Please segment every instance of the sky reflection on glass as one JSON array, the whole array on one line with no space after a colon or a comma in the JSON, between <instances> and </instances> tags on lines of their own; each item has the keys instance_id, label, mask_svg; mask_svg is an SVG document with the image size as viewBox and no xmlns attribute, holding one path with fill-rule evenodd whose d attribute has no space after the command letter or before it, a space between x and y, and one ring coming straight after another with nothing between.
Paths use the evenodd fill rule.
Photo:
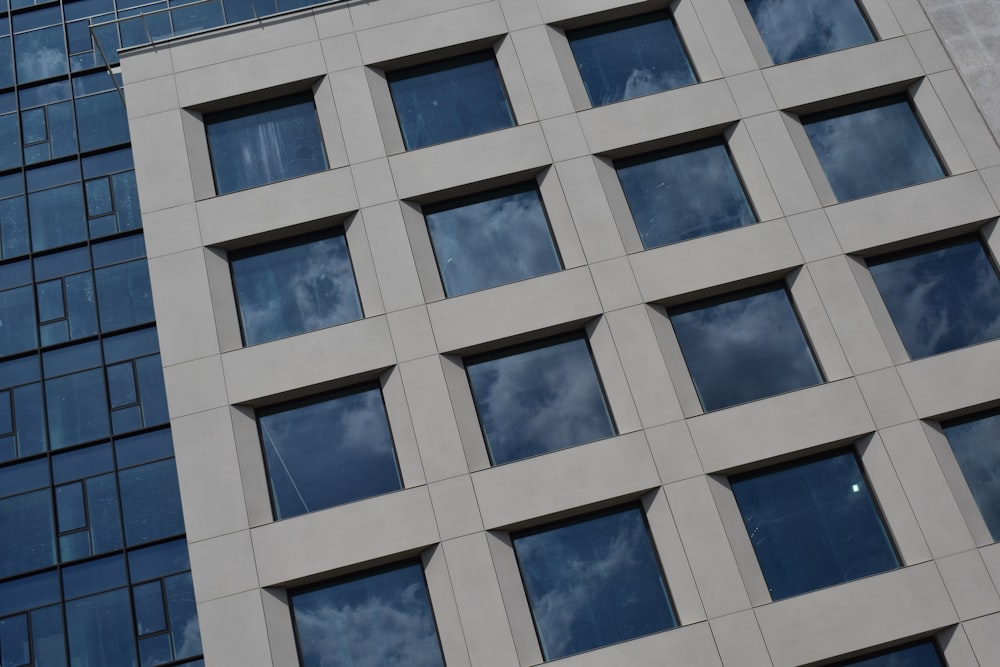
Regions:
<instances>
[{"instance_id":1,"label":"sky reflection on glass","mask_svg":"<svg viewBox=\"0 0 1000 667\"><path fill-rule=\"evenodd\" d=\"M736 294L671 310L670 319L704 409L710 411L818 384L823 380L787 294L782 285Z\"/></svg>"},{"instance_id":2,"label":"sky reflection on glass","mask_svg":"<svg viewBox=\"0 0 1000 667\"><path fill-rule=\"evenodd\" d=\"M907 99L901 95L886 98L802 117L801 121L837 199L845 201L942 178L945 174Z\"/></svg>"},{"instance_id":3,"label":"sky reflection on glass","mask_svg":"<svg viewBox=\"0 0 1000 667\"><path fill-rule=\"evenodd\" d=\"M327 161L311 92L207 115L205 121L217 192L223 194L321 171L327 168Z\"/></svg>"},{"instance_id":4,"label":"sky reflection on glass","mask_svg":"<svg viewBox=\"0 0 1000 667\"><path fill-rule=\"evenodd\" d=\"M772 598L776 600L897 568L899 564L854 453L848 450L805 461L732 478L730 483Z\"/></svg>"},{"instance_id":5,"label":"sky reflection on glass","mask_svg":"<svg viewBox=\"0 0 1000 667\"><path fill-rule=\"evenodd\" d=\"M526 591L545 659L550 660L672 628L677 624L655 554L640 510L634 507L515 537L513 541Z\"/></svg>"},{"instance_id":6,"label":"sky reflection on glass","mask_svg":"<svg viewBox=\"0 0 1000 667\"><path fill-rule=\"evenodd\" d=\"M567 32L567 37L592 105L599 106L696 83L697 79L689 62L671 17L664 13L654 13Z\"/></svg>"},{"instance_id":7,"label":"sky reflection on glass","mask_svg":"<svg viewBox=\"0 0 1000 667\"><path fill-rule=\"evenodd\" d=\"M399 567L336 582L322 588L291 594L290 601L303 667L445 667L422 569L419 563L411 563Z\"/></svg>"},{"instance_id":8,"label":"sky reflection on glass","mask_svg":"<svg viewBox=\"0 0 1000 667\"><path fill-rule=\"evenodd\" d=\"M345 237L339 233L331 236L307 239L230 255L234 283L245 344L252 345L359 319L363 316Z\"/></svg>"},{"instance_id":9,"label":"sky reflection on glass","mask_svg":"<svg viewBox=\"0 0 1000 667\"><path fill-rule=\"evenodd\" d=\"M616 170L644 247L651 248L746 225L753 224L756 220L726 148L721 142L714 141L680 148L617 163Z\"/></svg>"},{"instance_id":10,"label":"sky reflection on glass","mask_svg":"<svg viewBox=\"0 0 1000 667\"><path fill-rule=\"evenodd\" d=\"M872 42L875 38L855 0L747 0L748 8L774 63L779 64Z\"/></svg>"},{"instance_id":11,"label":"sky reflection on glass","mask_svg":"<svg viewBox=\"0 0 1000 667\"><path fill-rule=\"evenodd\" d=\"M1000 337L1000 280L979 239L967 237L942 247L869 262L870 271L905 347L911 358L917 359Z\"/></svg>"},{"instance_id":12,"label":"sky reflection on glass","mask_svg":"<svg viewBox=\"0 0 1000 667\"><path fill-rule=\"evenodd\" d=\"M906 647L887 651L875 656L867 657L836 664L836 667L943 667L943 663L933 642L929 640Z\"/></svg>"},{"instance_id":13,"label":"sky reflection on glass","mask_svg":"<svg viewBox=\"0 0 1000 667\"><path fill-rule=\"evenodd\" d=\"M1000 414L994 414L975 419L942 425L953 452L978 506L981 514L994 540L1000 539Z\"/></svg>"},{"instance_id":14,"label":"sky reflection on glass","mask_svg":"<svg viewBox=\"0 0 1000 667\"><path fill-rule=\"evenodd\" d=\"M562 268L537 189L532 185L492 193L472 199L425 208L424 212L446 294L450 297L557 271Z\"/></svg>"},{"instance_id":15,"label":"sky reflection on glass","mask_svg":"<svg viewBox=\"0 0 1000 667\"><path fill-rule=\"evenodd\" d=\"M615 430L585 338L577 337L535 344L467 360L466 365L474 399L493 463L497 465L612 436Z\"/></svg>"},{"instance_id":16,"label":"sky reflection on glass","mask_svg":"<svg viewBox=\"0 0 1000 667\"><path fill-rule=\"evenodd\" d=\"M409 150L514 126L514 121L493 52L488 51L388 73L387 78L406 148Z\"/></svg>"},{"instance_id":17,"label":"sky reflection on glass","mask_svg":"<svg viewBox=\"0 0 1000 667\"><path fill-rule=\"evenodd\" d=\"M322 399L260 411L258 418L276 518L282 519L400 489L402 485L397 467L393 442L380 389L372 387L326 397Z\"/></svg>"}]
</instances>

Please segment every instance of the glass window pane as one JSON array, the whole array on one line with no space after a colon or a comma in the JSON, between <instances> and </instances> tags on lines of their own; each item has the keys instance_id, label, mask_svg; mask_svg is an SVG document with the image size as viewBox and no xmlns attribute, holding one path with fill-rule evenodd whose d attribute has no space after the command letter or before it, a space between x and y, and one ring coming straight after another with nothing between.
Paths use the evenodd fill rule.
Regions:
<instances>
[{"instance_id":1,"label":"glass window pane","mask_svg":"<svg viewBox=\"0 0 1000 667\"><path fill-rule=\"evenodd\" d=\"M363 315L346 242L343 232L332 235L300 239L230 255L233 279L245 343L251 345L360 319Z\"/></svg>"},{"instance_id":2,"label":"glass window pane","mask_svg":"<svg viewBox=\"0 0 1000 667\"><path fill-rule=\"evenodd\" d=\"M617 162L615 167L644 248L652 248L754 223L756 219L725 145L720 140L677 148L656 154Z\"/></svg>"},{"instance_id":3,"label":"glass window pane","mask_svg":"<svg viewBox=\"0 0 1000 667\"><path fill-rule=\"evenodd\" d=\"M164 582L170 623L170 637L173 645L174 655L176 659L191 657L202 652L202 648L194 595L192 579L190 571L167 577Z\"/></svg>"},{"instance_id":4,"label":"glass window pane","mask_svg":"<svg viewBox=\"0 0 1000 667\"><path fill-rule=\"evenodd\" d=\"M169 420L161 362L159 354L136 359L136 368L141 399L141 411L143 425L147 427L154 425L167 423Z\"/></svg>"},{"instance_id":5,"label":"glass window pane","mask_svg":"<svg viewBox=\"0 0 1000 667\"><path fill-rule=\"evenodd\" d=\"M18 82L22 84L67 73L68 67L62 25L14 35L15 60Z\"/></svg>"},{"instance_id":6,"label":"glass window pane","mask_svg":"<svg viewBox=\"0 0 1000 667\"><path fill-rule=\"evenodd\" d=\"M166 619L161 582L157 580L144 584L133 586L132 590L139 636L161 631L167 629Z\"/></svg>"},{"instance_id":7,"label":"glass window pane","mask_svg":"<svg viewBox=\"0 0 1000 667\"><path fill-rule=\"evenodd\" d=\"M493 52L484 52L388 73L387 78L406 148L410 150L509 127L515 124Z\"/></svg>"},{"instance_id":8,"label":"glass window pane","mask_svg":"<svg viewBox=\"0 0 1000 667\"><path fill-rule=\"evenodd\" d=\"M33 248L38 251L87 240L87 230L81 184L73 184L29 194L28 203Z\"/></svg>"},{"instance_id":9,"label":"glass window pane","mask_svg":"<svg viewBox=\"0 0 1000 667\"><path fill-rule=\"evenodd\" d=\"M853 451L849 450L731 478L730 483L772 598L777 600L890 570L900 565Z\"/></svg>"},{"instance_id":10,"label":"glass window pane","mask_svg":"<svg viewBox=\"0 0 1000 667\"><path fill-rule=\"evenodd\" d=\"M36 383L18 387L13 390L16 427L16 434L19 456L25 456L40 453L46 449L46 438L42 405L42 392L40 383Z\"/></svg>"},{"instance_id":11,"label":"glass window pane","mask_svg":"<svg viewBox=\"0 0 1000 667\"><path fill-rule=\"evenodd\" d=\"M704 409L710 411L818 384L823 380L784 286L778 285L710 300L670 310L670 319Z\"/></svg>"},{"instance_id":12,"label":"glass window pane","mask_svg":"<svg viewBox=\"0 0 1000 667\"><path fill-rule=\"evenodd\" d=\"M112 175L112 183L118 228L120 232L139 228L141 224L137 189L134 170Z\"/></svg>"},{"instance_id":13,"label":"glass window pane","mask_svg":"<svg viewBox=\"0 0 1000 667\"><path fill-rule=\"evenodd\" d=\"M184 528L176 469L173 458L119 471L122 508L125 524L126 543L130 546L157 539L184 533Z\"/></svg>"},{"instance_id":14,"label":"glass window pane","mask_svg":"<svg viewBox=\"0 0 1000 667\"><path fill-rule=\"evenodd\" d=\"M838 200L844 201L905 187L944 177L944 171L906 98L894 96L882 99L802 117L801 121Z\"/></svg>"},{"instance_id":15,"label":"glass window pane","mask_svg":"<svg viewBox=\"0 0 1000 667\"><path fill-rule=\"evenodd\" d=\"M37 347L35 309L34 299L30 285L0 292L0 357L31 349Z\"/></svg>"},{"instance_id":16,"label":"glass window pane","mask_svg":"<svg viewBox=\"0 0 1000 667\"><path fill-rule=\"evenodd\" d=\"M153 321L154 317L148 266L145 260L140 260L95 270L101 329L106 332Z\"/></svg>"},{"instance_id":17,"label":"glass window pane","mask_svg":"<svg viewBox=\"0 0 1000 667\"><path fill-rule=\"evenodd\" d=\"M276 518L281 519L397 490L402 486L396 462L393 442L380 389L373 387L339 394L308 402L259 411L259 422Z\"/></svg>"},{"instance_id":18,"label":"glass window pane","mask_svg":"<svg viewBox=\"0 0 1000 667\"><path fill-rule=\"evenodd\" d=\"M629 508L514 537L513 544L545 659L550 660L676 627L677 623L642 514L638 508Z\"/></svg>"},{"instance_id":19,"label":"glass window pane","mask_svg":"<svg viewBox=\"0 0 1000 667\"><path fill-rule=\"evenodd\" d=\"M1000 539L1000 414L993 414L969 420L964 420L942 425L955 456L980 511L994 540Z\"/></svg>"},{"instance_id":20,"label":"glass window pane","mask_svg":"<svg viewBox=\"0 0 1000 667\"><path fill-rule=\"evenodd\" d=\"M598 106L696 83L696 78L680 40L672 18L667 14L660 12L566 32L568 40L592 105Z\"/></svg>"},{"instance_id":21,"label":"glass window pane","mask_svg":"<svg viewBox=\"0 0 1000 667\"><path fill-rule=\"evenodd\" d=\"M910 357L915 359L971 345L1000 337L1000 277L978 238L963 238L945 245L869 261L870 272Z\"/></svg>"},{"instance_id":22,"label":"glass window pane","mask_svg":"<svg viewBox=\"0 0 1000 667\"><path fill-rule=\"evenodd\" d=\"M85 183L87 212L88 216L97 216L109 214L113 211L110 181L106 176L101 178L90 180Z\"/></svg>"},{"instance_id":23,"label":"glass window pane","mask_svg":"<svg viewBox=\"0 0 1000 667\"><path fill-rule=\"evenodd\" d=\"M53 449L58 449L108 436L108 411L105 394L104 372L99 369L92 370L48 380L45 385L49 432Z\"/></svg>"},{"instance_id":24,"label":"glass window pane","mask_svg":"<svg viewBox=\"0 0 1000 667\"><path fill-rule=\"evenodd\" d=\"M356 667L360 665L377 665L381 667L445 667L425 582L419 562L334 582L321 588L292 593L289 597L303 667Z\"/></svg>"},{"instance_id":25,"label":"glass window pane","mask_svg":"<svg viewBox=\"0 0 1000 667\"><path fill-rule=\"evenodd\" d=\"M874 656L865 657L841 663L836 663L836 667L945 667L943 663L933 641L926 641L907 647L889 650Z\"/></svg>"},{"instance_id":26,"label":"glass window pane","mask_svg":"<svg viewBox=\"0 0 1000 667\"><path fill-rule=\"evenodd\" d=\"M67 602L65 606L71 665L114 665L118 667L137 667L131 608L127 587L117 590Z\"/></svg>"},{"instance_id":27,"label":"glass window pane","mask_svg":"<svg viewBox=\"0 0 1000 667\"><path fill-rule=\"evenodd\" d=\"M27 254L29 245L27 214L24 197L13 197L0 201L0 256L4 259ZM4 168L1 163L0 168Z\"/></svg>"},{"instance_id":28,"label":"glass window pane","mask_svg":"<svg viewBox=\"0 0 1000 667\"><path fill-rule=\"evenodd\" d=\"M586 340L578 337L566 340L546 341L466 360L466 367L475 403L493 463L497 465L612 436L615 430Z\"/></svg>"},{"instance_id":29,"label":"glass window pane","mask_svg":"<svg viewBox=\"0 0 1000 667\"><path fill-rule=\"evenodd\" d=\"M127 142L129 138L126 114L121 98L116 90L76 99L77 122L80 128L80 151L86 151Z\"/></svg>"},{"instance_id":30,"label":"glass window pane","mask_svg":"<svg viewBox=\"0 0 1000 667\"><path fill-rule=\"evenodd\" d=\"M59 606L51 606L43 609L37 609L31 612L32 637L35 661L35 667L66 667L66 656L62 614Z\"/></svg>"},{"instance_id":31,"label":"glass window pane","mask_svg":"<svg viewBox=\"0 0 1000 667\"><path fill-rule=\"evenodd\" d=\"M538 191L532 184L436 206L425 207L424 213L446 294L454 296L557 271L562 268Z\"/></svg>"},{"instance_id":32,"label":"glass window pane","mask_svg":"<svg viewBox=\"0 0 1000 667\"><path fill-rule=\"evenodd\" d=\"M55 528L50 490L45 489L0 500L0 534L17 536L17 539L8 539L0 540L0 578L49 566L56 562L55 541Z\"/></svg>"},{"instance_id":33,"label":"glass window pane","mask_svg":"<svg viewBox=\"0 0 1000 667\"><path fill-rule=\"evenodd\" d=\"M90 529L94 553L103 553L121 548L122 544L122 535L118 496L118 487L114 474L108 474L86 479L86 484L90 522Z\"/></svg>"},{"instance_id":34,"label":"glass window pane","mask_svg":"<svg viewBox=\"0 0 1000 667\"><path fill-rule=\"evenodd\" d=\"M3 667L18 667L31 665L28 626L28 617L24 614L0 619L0 656Z\"/></svg>"},{"instance_id":35,"label":"glass window pane","mask_svg":"<svg viewBox=\"0 0 1000 667\"><path fill-rule=\"evenodd\" d=\"M82 485L78 482L56 487L56 501L59 532L66 532L86 527L87 522Z\"/></svg>"},{"instance_id":36,"label":"glass window pane","mask_svg":"<svg viewBox=\"0 0 1000 667\"><path fill-rule=\"evenodd\" d=\"M855 0L747 0L747 6L773 61L777 64L873 42L875 38Z\"/></svg>"},{"instance_id":37,"label":"glass window pane","mask_svg":"<svg viewBox=\"0 0 1000 667\"><path fill-rule=\"evenodd\" d=\"M98 332L96 307L93 283L93 275L90 271L65 277L66 296L68 304L68 317L70 338L75 339L93 335Z\"/></svg>"},{"instance_id":38,"label":"glass window pane","mask_svg":"<svg viewBox=\"0 0 1000 667\"><path fill-rule=\"evenodd\" d=\"M327 168L327 161L312 95L307 93L204 116L217 191L222 194L321 171Z\"/></svg>"}]
</instances>

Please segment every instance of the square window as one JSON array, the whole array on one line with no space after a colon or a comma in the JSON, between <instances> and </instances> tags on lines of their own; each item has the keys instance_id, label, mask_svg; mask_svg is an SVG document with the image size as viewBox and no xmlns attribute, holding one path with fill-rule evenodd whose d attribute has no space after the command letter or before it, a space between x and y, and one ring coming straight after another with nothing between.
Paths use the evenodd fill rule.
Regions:
<instances>
[{"instance_id":1,"label":"square window","mask_svg":"<svg viewBox=\"0 0 1000 667\"><path fill-rule=\"evenodd\" d=\"M613 436L616 432L586 340L582 334L537 342L467 359L465 364L478 414L492 462L497 465Z\"/></svg>"},{"instance_id":2,"label":"square window","mask_svg":"<svg viewBox=\"0 0 1000 667\"><path fill-rule=\"evenodd\" d=\"M570 31L566 35L592 105L599 106L696 83L697 79L682 44L672 17L663 11L619 20Z\"/></svg>"},{"instance_id":3,"label":"square window","mask_svg":"<svg viewBox=\"0 0 1000 667\"><path fill-rule=\"evenodd\" d=\"M360 319L363 315L345 236L342 229L316 234L230 253L229 258L244 344L252 345Z\"/></svg>"},{"instance_id":4,"label":"square window","mask_svg":"<svg viewBox=\"0 0 1000 667\"><path fill-rule=\"evenodd\" d=\"M409 150L511 127L515 122L493 52L487 51L389 72L387 79L405 145Z\"/></svg>"},{"instance_id":5,"label":"square window","mask_svg":"<svg viewBox=\"0 0 1000 667\"><path fill-rule=\"evenodd\" d=\"M552 660L676 627L677 623L663 575L642 513L638 507L628 507L512 536L513 545L545 661Z\"/></svg>"},{"instance_id":6,"label":"square window","mask_svg":"<svg viewBox=\"0 0 1000 667\"><path fill-rule=\"evenodd\" d=\"M707 412L822 383L823 379L784 285L772 285L675 308L668 311L678 341L703 407Z\"/></svg>"},{"instance_id":7,"label":"square window","mask_svg":"<svg viewBox=\"0 0 1000 667\"><path fill-rule=\"evenodd\" d=\"M899 562L853 450L840 451L731 478L730 484L773 601L898 568Z\"/></svg>"},{"instance_id":8,"label":"square window","mask_svg":"<svg viewBox=\"0 0 1000 667\"><path fill-rule=\"evenodd\" d=\"M747 0L747 6L774 64L778 64L874 42L875 38L856 0Z\"/></svg>"},{"instance_id":9,"label":"square window","mask_svg":"<svg viewBox=\"0 0 1000 667\"><path fill-rule=\"evenodd\" d=\"M260 410L257 414L273 505L276 519L283 519L402 489L402 484L382 394L378 386L363 386L312 399Z\"/></svg>"},{"instance_id":10,"label":"square window","mask_svg":"<svg viewBox=\"0 0 1000 667\"><path fill-rule=\"evenodd\" d=\"M424 573L419 562L411 562L336 580L306 589L290 592L289 597L301 667L356 667L362 665L385 667L445 667Z\"/></svg>"},{"instance_id":11,"label":"square window","mask_svg":"<svg viewBox=\"0 0 1000 667\"><path fill-rule=\"evenodd\" d=\"M801 117L801 121L837 199L845 201L942 178L945 173L907 98L903 96L894 96Z\"/></svg>"},{"instance_id":12,"label":"square window","mask_svg":"<svg viewBox=\"0 0 1000 667\"><path fill-rule=\"evenodd\" d=\"M204 120L217 194L224 194L317 172L328 169L327 159L319 127L315 104L311 93L303 93L204 115Z\"/></svg>"},{"instance_id":13,"label":"square window","mask_svg":"<svg viewBox=\"0 0 1000 667\"><path fill-rule=\"evenodd\" d=\"M615 167L644 248L652 248L755 223L756 219L726 147L722 140L711 140L616 162Z\"/></svg>"},{"instance_id":14,"label":"square window","mask_svg":"<svg viewBox=\"0 0 1000 667\"><path fill-rule=\"evenodd\" d=\"M938 651L933 641L928 640L905 647L887 650L874 655L866 656L845 662L836 663L836 667L945 667Z\"/></svg>"},{"instance_id":15,"label":"square window","mask_svg":"<svg viewBox=\"0 0 1000 667\"><path fill-rule=\"evenodd\" d=\"M1000 334L1000 276L979 239L964 237L947 243L875 259L868 262L870 272L910 358L920 358L998 338Z\"/></svg>"},{"instance_id":16,"label":"square window","mask_svg":"<svg viewBox=\"0 0 1000 667\"><path fill-rule=\"evenodd\" d=\"M446 295L450 297L558 271L562 266L537 187L533 183L426 207L423 210Z\"/></svg>"},{"instance_id":17,"label":"square window","mask_svg":"<svg viewBox=\"0 0 1000 667\"><path fill-rule=\"evenodd\" d=\"M984 520L994 540L1000 539L1000 412L942 424L942 428Z\"/></svg>"}]
</instances>

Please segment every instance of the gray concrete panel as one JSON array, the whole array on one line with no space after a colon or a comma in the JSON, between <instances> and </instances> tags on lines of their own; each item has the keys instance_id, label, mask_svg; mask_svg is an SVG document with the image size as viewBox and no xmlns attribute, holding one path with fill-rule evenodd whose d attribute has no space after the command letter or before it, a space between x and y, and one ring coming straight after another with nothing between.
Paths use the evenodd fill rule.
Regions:
<instances>
[{"instance_id":1,"label":"gray concrete panel","mask_svg":"<svg viewBox=\"0 0 1000 667\"><path fill-rule=\"evenodd\" d=\"M650 635L610 646L600 651L591 651L548 663L560 667L608 667L608 665L627 665L631 667L659 667L663 665L665 656L669 656L670 662L687 667L719 667L721 664L718 652L707 622Z\"/></svg>"},{"instance_id":2,"label":"gray concrete panel","mask_svg":"<svg viewBox=\"0 0 1000 667\"><path fill-rule=\"evenodd\" d=\"M997 384L995 370L1000 362L1000 341L993 341L915 361L899 366L899 373L918 415L922 418L941 416L968 407L997 401L1000 397L1000 389Z\"/></svg>"},{"instance_id":3,"label":"gray concrete panel","mask_svg":"<svg viewBox=\"0 0 1000 667\"><path fill-rule=\"evenodd\" d=\"M713 619L710 623L712 632L724 664L729 665L740 665L744 667L773 667L754 613L750 610Z\"/></svg>"},{"instance_id":4,"label":"gray concrete panel","mask_svg":"<svg viewBox=\"0 0 1000 667\"><path fill-rule=\"evenodd\" d=\"M239 665L243 667L276 667L272 662L262 601L262 591L255 590L198 604L197 609L205 660L207 665Z\"/></svg>"},{"instance_id":5,"label":"gray concrete panel","mask_svg":"<svg viewBox=\"0 0 1000 667\"><path fill-rule=\"evenodd\" d=\"M189 550L196 602L200 603L259 588L249 529L190 543Z\"/></svg>"},{"instance_id":6,"label":"gray concrete panel","mask_svg":"<svg viewBox=\"0 0 1000 667\"><path fill-rule=\"evenodd\" d=\"M942 577L961 620L966 620L995 613L1000 611L1000 598L983 560L978 551L972 550L937 560L937 564Z\"/></svg>"}]
</instances>

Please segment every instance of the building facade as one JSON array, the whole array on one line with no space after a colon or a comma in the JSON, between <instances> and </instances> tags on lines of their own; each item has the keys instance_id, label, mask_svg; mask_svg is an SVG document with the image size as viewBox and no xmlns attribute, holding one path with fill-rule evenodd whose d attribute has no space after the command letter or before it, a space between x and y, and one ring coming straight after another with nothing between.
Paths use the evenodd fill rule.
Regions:
<instances>
[{"instance_id":1,"label":"building facade","mask_svg":"<svg viewBox=\"0 0 1000 667\"><path fill-rule=\"evenodd\" d=\"M989 0L365 0L315 5L211 1L173 7L80 1L9 7L2 133L0 223L0 523L17 538L0 547L0 663L16 667L152 665L593 666L989 665L1000 663L1000 490L1000 381L1000 234L1000 109L995 101L1000 13Z\"/></svg>"}]
</instances>

